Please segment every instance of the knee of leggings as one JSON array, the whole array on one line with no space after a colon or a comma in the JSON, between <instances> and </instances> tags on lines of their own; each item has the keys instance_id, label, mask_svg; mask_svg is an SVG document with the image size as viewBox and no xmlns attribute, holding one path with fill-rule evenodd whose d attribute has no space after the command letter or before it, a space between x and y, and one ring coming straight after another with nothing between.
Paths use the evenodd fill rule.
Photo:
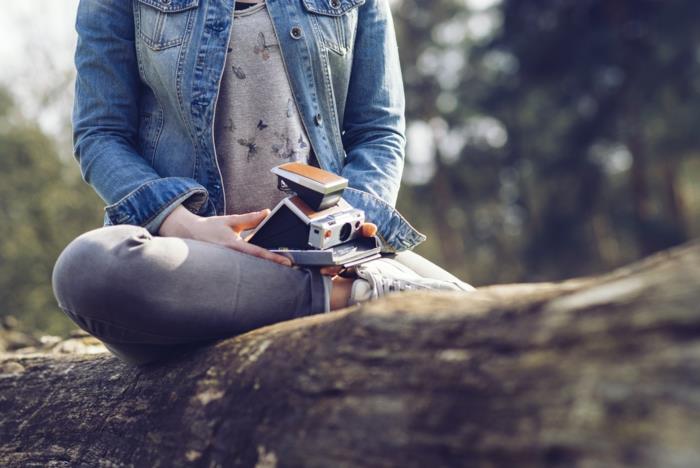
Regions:
<instances>
[{"instance_id":1,"label":"knee of leggings","mask_svg":"<svg viewBox=\"0 0 700 468\"><path fill-rule=\"evenodd\" d=\"M150 235L145 229L138 226L123 225L100 228L85 233L79 236L66 246L57 259L52 272L52 284L54 295L60 307L75 321L75 315L79 316L88 311L91 315L99 314L100 310L94 307L99 298L107 294L111 283L110 278L110 271L118 267L118 262L113 258L116 245L136 235ZM83 324L77 323L83 328Z\"/></svg>"}]
</instances>

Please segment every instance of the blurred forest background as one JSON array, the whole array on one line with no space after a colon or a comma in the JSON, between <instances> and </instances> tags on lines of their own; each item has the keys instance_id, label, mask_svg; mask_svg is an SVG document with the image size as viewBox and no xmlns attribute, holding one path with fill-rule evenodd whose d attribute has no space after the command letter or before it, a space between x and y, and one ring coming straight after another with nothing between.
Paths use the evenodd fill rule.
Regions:
<instances>
[{"instance_id":1,"label":"blurred forest background","mask_svg":"<svg viewBox=\"0 0 700 468\"><path fill-rule=\"evenodd\" d=\"M700 2L688 0L394 0L392 4L400 48L407 99L408 143L406 173L398 209L430 239L416 250L473 284L553 280L605 271L700 235L700 141L696 123L700 112ZM53 7L69 13L65 22L59 16L41 15L64 32L64 42L49 39L43 27L28 23L6 38L7 28L0 29L6 53L9 46L22 65L0 75L0 316L18 316L24 328L39 333L65 334L72 326L56 307L50 284L52 266L61 249L76 235L101 225L102 203L82 181L70 147L70 110L74 77L69 58L74 38L71 28L77 0L29 0L17 17L29 22L29 11Z\"/></svg>"}]
</instances>

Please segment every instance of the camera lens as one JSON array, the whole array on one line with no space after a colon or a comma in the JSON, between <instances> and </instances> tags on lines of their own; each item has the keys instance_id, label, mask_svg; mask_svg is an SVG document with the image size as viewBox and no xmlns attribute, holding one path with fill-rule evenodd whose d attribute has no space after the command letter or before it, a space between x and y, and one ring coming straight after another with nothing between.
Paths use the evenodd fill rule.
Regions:
<instances>
[{"instance_id":1,"label":"camera lens","mask_svg":"<svg viewBox=\"0 0 700 468\"><path fill-rule=\"evenodd\" d=\"M350 236L352 232L352 227L350 223L345 223L342 227L339 234L339 240L342 242L347 240Z\"/></svg>"}]
</instances>

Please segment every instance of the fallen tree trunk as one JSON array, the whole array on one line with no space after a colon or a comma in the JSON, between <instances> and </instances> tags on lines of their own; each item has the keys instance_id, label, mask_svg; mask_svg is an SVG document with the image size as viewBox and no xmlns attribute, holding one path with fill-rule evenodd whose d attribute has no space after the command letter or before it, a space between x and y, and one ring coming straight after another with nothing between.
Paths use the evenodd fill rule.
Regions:
<instances>
[{"instance_id":1,"label":"fallen tree trunk","mask_svg":"<svg viewBox=\"0 0 700 468\"><path fill-rule=\"evenodd\" d=\"M0 366L0 466L309 466L313 467L554 466L568 467L609 466L666 467L697 466L700 450L700 242L658 255L607 276L559 283L489 287L472 294L403 294L353 309L276 324L216 344L167 363L141 368L128 367L109 355L1 355Z\"/></svg>"}]
</instances>

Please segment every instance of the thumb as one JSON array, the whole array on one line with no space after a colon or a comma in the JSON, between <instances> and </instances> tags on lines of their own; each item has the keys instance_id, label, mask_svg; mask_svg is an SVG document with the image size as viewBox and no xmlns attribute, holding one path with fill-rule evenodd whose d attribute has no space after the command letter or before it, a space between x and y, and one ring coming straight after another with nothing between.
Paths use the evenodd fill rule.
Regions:
<instances>
[{"instance_id":1,"label":"thumb","mask_svg":"<svg viewBox=\"0 0 700 468\"><path fill-rule=\"evenodd\" d=\"M268 208L257 212L253 212L236 215L228 215L225 223L235 231L238 232L256 227L270 212Z\"/></svg>"}]
</instances>

